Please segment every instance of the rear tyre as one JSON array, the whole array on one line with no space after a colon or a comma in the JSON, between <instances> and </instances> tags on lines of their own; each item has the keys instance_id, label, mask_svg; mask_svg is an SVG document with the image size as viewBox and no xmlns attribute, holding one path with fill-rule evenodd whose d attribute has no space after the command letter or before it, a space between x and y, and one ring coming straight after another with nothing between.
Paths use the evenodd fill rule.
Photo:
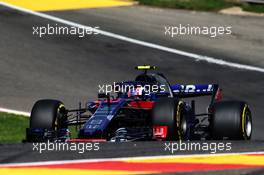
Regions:
<instances>
[{"instance_id":1,"label":"rear tyre","mask_svg":"<svg viewBox=\"0 0 264 175\"><path fill-rule=\"evenodd\" d=\"M210 121L210 125L212 137L212 139L221 140L221 139L240 140L249 140L251 139L252 131L252 117L251 112L248 105L244 102L238 101L225 101L223 102L219 102L214 104L213 107L213 112L212 117Z\"/></svg>"},{"instance_id":2,"label":"rear tyre","mask_svg":"<svg viewBox=\"0 0 264 175\"><path fill-rule=\"evenodd\" d=\"M52 100L47 99L43 100L40 100L35 103L32 109L30 120L30 128L38 128L51 130L55 130L63 128L67 128L67 125L65 124L66 118L64 114L65 110L64 104L61 102L57 100Z\"/></svg>"},{"instance_id":3,"label":"rear tyre","mask_svg":"<svg viewBox=\"0 0 264 175\"><path fill-rule=\"evenodd\" d=\"M184 115L184 103L174 98L161 98L156 101L156 102L154 107L152 111L152 121L153 127L159 126L163 126L167 127L167 131L166 138L163 138L163 140L171 140L169 141L177 140L181 140L186 139L187 131L188 124L186 115Z\"/></svg>"}]
</instances>

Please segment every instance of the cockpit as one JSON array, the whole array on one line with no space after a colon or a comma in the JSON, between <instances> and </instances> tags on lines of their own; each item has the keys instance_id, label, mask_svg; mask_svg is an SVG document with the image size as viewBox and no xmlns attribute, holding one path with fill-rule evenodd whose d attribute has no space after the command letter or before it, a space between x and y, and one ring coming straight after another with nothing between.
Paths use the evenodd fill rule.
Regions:
<instances>
[{"instance_id":1,"label":"cockpit","mask_svg":"<svg viewBox=\"0 0 264 175\"><path fill-rule=\"evenodd\" d=\"M170 86L168 82L164 77L163 75L157 74L147 74L143 73L143 74L138 75L135 80L137 82L143 82L147 85L154 86L152 85L156 85L159 88L155 88L158 92L167 93L168 93L172 98L173 94L171 90ZM153 88L152 90L154 90Z\"/></svg>"}]
</instances>

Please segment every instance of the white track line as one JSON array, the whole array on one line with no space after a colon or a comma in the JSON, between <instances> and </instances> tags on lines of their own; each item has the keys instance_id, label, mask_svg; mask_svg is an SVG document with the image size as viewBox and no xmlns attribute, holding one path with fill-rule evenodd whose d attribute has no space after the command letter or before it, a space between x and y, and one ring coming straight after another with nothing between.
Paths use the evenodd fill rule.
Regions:
<instances>
[{"instance_id":1,"label":"white track line","mask_svg":"<svg viewBox=\"0 0 264 175\"><path fill-rule=\"evenodd\" d=\"M206 62L234 68L260 72L264 73L264 68L247 65L231 62L211 57L196 54L167 47L152 43L139 40L113 33L97 29L94 29L94 31L101 34L102 35L121 40L135 44L163 51L180 55L191 58L197 61L206 61ZM71 26L79 28L91 28L88 26L84 25L67 20L63 19L57 17L42 13L33 11L31 10L16 6L8 3L2 2L0 2L0 5L16 10L33 15L53 21Z\"/></svg>"},{"instance_id":2,"label":"white track line","mask_svg":"<svg viewBox=\"0 0 264 175\"><path fill-rule=\"evenodd\" d=\"M30 115L30 114L31 113L22 111L14 110L5 108L1 108L0 106L0 112L4 112L12 114L21 115L27 117L31 116Z\"/></svg>"},{"instance_id":3,"label":"white track line","mask_svg":"<svg viewBox=\"0 0 264 175\"><path fill-rule=\"evenodd\" d=\"M47 165L56 164L56 165L60 164L79 163L97 162L114 161L120 161L137 160L154 159L159 158L157 159L164 158L169 158L167 159L176 158L180 158L197 157L199 158L215 156L224 156L241 155L260 154L264 154L264 152L241 152L239 153L229 153L209 154L192 154L186 155L169 155L149 156L132 157L116 158L112 158L92 159L86 159L72 160L52 161L35 162L21 163L16 163L0 164L0 168L2 168L8 166L28 166Z\"/></svg>"}]
</instances>

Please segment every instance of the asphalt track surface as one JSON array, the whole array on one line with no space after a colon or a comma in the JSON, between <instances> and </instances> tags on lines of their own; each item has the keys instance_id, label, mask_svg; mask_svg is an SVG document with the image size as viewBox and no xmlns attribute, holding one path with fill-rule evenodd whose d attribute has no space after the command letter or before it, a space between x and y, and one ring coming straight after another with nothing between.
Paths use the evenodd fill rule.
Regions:
<instances>
[{"instance_id":1,"label":"asphalt track surface","mask_svg":"<svg viewBox=\"0 0 264 175\"><path fill-rule=\"evenodd\" d=\"M46 98L53 98L62 100L68 107L76 107L79 101L84 101L95 97L98 90L98 85L117 81L133 79L135 75L134 65L151 64L159 67L159 71L164 73L172 83L194 84L199 83L219 83L224 90L224 99L240 99L249 102L253 115L253 142L236 143L233 151L263 151L263 125L264 121L263 114L264 110L262 102L264 98L263 88L264 84L264 74L258 72L236 69L203 62L197 62L189 58L141 46L99 35L82 38L75 36L48 36L41 38L32 35L32 26L45 26L49 23L55 25L52 21L15 11L4 7L0 7L0 31L1 35L0 46L0 101L1 107L5 107L19 110L30 111L32 105L37 99ZM126 145L119 145L120 151L116 152L116 145L107 145L102 153L87 155L81 155L69 153L48 154L39 155L32 152L32 145L23 144L13 145L1 145L1 163L63 159L72 159L110 157L122 157L131 155L136 156L165 154L159 144L147 143L141 143L138 149L131 149ZM98 13L94 13L75 11L68 11L64 12L48 12L55 16L91 26L98 26L102 29L127 36L131 36L141 40L149 40L154 43L166 45L164 41L148 32L144 27L140 25L141 31L133 30L133 26L129 26L117 20L106 21L105 16ZM202 52L206 55L218 57L226 54L217 52L200 50L192 49L179 45L180 49L191 49L186 51L197 53ZM236 54L233 58L229 55L225 57L231 60L236 60ZM118 16L122 16L122 11Z\"/></svg>"}]
</instances>

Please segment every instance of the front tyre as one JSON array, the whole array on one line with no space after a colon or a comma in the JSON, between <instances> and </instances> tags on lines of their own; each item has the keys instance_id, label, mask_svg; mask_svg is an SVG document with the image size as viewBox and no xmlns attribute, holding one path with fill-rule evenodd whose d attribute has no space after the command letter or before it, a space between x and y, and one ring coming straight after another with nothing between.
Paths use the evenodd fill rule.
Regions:
<instances>
[{"instance_id":1,"label":"front tyre","mask_svg":"<svg viewBox=\"0 0 264 175\"><path fill-rule=\"evenodd\" d=\"M251 139L252 131L252 117L251 112L249 107L245 102L237 101L222 101L224 102L219 102L214 104L212 110L213 108L213 112L210 120L210 124L212 139L219 140L223 139L236 140L249 140Z\"/></svg>"},{"instance_id":2,"label":"front tyre","mask_svg":"<svg viewBox=\"0 0 264 175\"><path fill-rule=\"evenodd\" d=\"M53 140L57 138L64 140L68 138L67 119L66 111L63 103L57 100L52 100L46 99L44 100L40 100L35 103L32 109L30 119L30 128L26 128L26 138L25 142L43 142L49 140Z\"/></svg>"},{"instance_id":3,"label":"front tyre","mask_svg":"<svg viewBox=\"0 0 264 175\"><path fill-rule=\"evenodd\" d=\"M40 100L35 103L32 109L30 120L30 128L39 128L44 129L55 130L63 128L67 128L67 126L65 122L66 120L66 118L64 114L65 108L63 103L57 100L52 100L47 99L43 100Z\"/></svg>"}]
</instances>

